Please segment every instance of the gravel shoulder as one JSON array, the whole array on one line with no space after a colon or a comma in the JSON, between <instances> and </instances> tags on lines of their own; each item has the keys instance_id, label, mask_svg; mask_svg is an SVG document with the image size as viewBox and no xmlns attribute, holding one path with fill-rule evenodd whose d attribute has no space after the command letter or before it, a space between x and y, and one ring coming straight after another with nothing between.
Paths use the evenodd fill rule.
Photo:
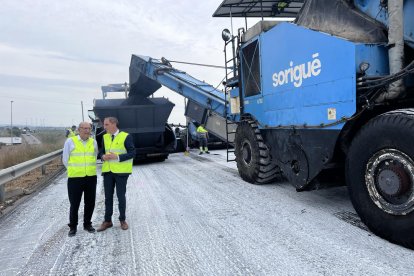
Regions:
<instances>
[{"instance_id":1,"label":"gravel shoulder","mask_svg":"<svg viewBox=\"0 0 414 276\"><path fill-rule=\"evenodd\" d=\"M0 203L0 217L15 207L14 205L29 195L34 193L45 186L49 184L51 180L55 178L58 175L64 172L64 167L59 157L58 159L52 161L45 165L44 175L41 167L31 171L5 184L5 193L6 199L4 203Z\"/></svg>"}]
</instances>

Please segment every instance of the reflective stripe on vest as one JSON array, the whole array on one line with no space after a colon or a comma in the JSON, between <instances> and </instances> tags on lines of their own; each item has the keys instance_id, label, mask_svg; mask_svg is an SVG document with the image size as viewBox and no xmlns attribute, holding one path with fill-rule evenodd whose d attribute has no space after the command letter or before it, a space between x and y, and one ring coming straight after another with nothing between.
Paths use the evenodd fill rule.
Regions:
<instances>
[{"instance_id":1,"label":"reflective stripe on vest","mask_svg":"<svg viewBox=\"0 0 414 276\"><path fill-rule=\"evenodd\" d=\"M123 154L127 153L124 143L129 133L123 132L119 132L115 137L113 141L111 135L107 133L103 136L105 151L105 153L113 153L117 155ZM122 162L120 162L117 160L112 160L104 161L102 167L102 172L125 173L132 173L133 159L129 159Z\"/></svg>"},{"instance_id":2,"label":"reflective stripe on vest","mask_svg":"<svg viewBox=\"0 0 414 276\"><path fill-rule=\"evenodd\" d=\"M69 158L68 163L67 173L69 178L81 177L90 176L96 176L96 157L95 153L94 140L91 138L89 138L85 145L79 140L77 136L71 138L74 144L75 148L70 154Z\"/></svg>"}]
</instances>

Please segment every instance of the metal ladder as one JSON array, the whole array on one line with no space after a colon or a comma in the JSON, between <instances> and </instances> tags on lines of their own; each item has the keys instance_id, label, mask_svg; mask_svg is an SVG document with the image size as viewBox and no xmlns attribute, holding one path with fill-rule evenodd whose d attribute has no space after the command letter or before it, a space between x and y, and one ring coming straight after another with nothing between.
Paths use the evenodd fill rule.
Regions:
<instances>
[{"instance_id":1,"label":"metal ladder","mask_svg":"<svg viewBox=\"0 0 414 276\"><path fill-rule=\"evenodd\" d=\"M238 61L236 53L236 46L239 47L240 43L240 38L245 29L238 29L238 35L233 37L229 40L225 42L224 52L225 58L225 83L226 81L225 90L225 99L226 121L226 148L227 162L236 161L235 158L230 159L230 153L234 156L235 150L234 138L235 136L237 126L237 122L235 122L227 112L230 110L228 107L230 100L229 93L233 86L238 86ZM231 53L230 58L228 54L229 48L231 45ZM232 135L233 139L229 139Z\"/></svg>"},{"instance_id":2,"label":"metal ladder","mask_svg":"<svg viewBox=\"0 0 414 276\"><path fill-rule=\"evenodd\" d=\"M230 135L234 135L234 137L236 133L235 129L237 128L237 123L228 119L228 114L226 114L226 156L227 162L229 162L236 161L235 156L235 147L234 138L233 141L230 141L229 137ZM226 104L226 110L227 108L228 103L227 98L227 87L226 90L226 98L225 96L226 101L225 106ZM234 158L230 159L230 154L233 154Z\"/></svg>"}]
</instances>

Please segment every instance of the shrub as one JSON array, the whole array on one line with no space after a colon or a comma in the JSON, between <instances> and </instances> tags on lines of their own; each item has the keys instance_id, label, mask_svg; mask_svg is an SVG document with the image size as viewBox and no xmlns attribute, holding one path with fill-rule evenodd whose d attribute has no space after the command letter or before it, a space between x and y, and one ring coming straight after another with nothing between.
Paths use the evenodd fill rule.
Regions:
<instances>
[{"instance_id":1,"label":"shrub","mask_svg":"<svg viewBox=\"0 0 414 276\"><path fill-rule=\"evenodd\" d=\"M35 158L57 150L62 148L65 140L65 131L59 130L40 130L34 135L43 143L39 145L30 145L26 144L10 146L4 146L0 148L0 169L8 168L15 165Z\"/></svg>"}]
</instances>

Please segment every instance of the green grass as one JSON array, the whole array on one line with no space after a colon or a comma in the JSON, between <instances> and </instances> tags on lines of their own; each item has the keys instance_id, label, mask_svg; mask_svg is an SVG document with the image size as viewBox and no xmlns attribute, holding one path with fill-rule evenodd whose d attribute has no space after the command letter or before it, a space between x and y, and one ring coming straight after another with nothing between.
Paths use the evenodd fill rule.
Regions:
<instances>
[{"instance_id":1,"label":"green grass","mask_svg":"<svg viewBox=\"0 0 414 276\"><path fill-rule=\"evenodd\" d=\"M39 145L28 145L26 144L10 146L2 146L0 150L0 169L4 169L35 158L57 150L63 148L65 140L65 131L61 129L49 129L45 130L41 130L33 134L35 136L43 143Z\"/></svg>"}]
</instances>

